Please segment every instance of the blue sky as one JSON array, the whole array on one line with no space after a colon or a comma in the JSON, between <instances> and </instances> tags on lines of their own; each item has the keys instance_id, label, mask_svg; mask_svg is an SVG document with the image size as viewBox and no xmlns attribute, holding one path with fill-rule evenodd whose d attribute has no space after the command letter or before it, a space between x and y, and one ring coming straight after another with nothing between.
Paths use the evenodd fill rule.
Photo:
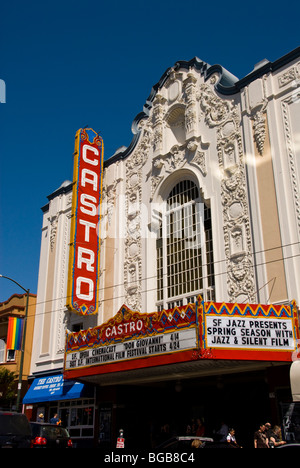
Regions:
<instances>
[{"instance_id":1,"label":"blue sky","mask_svg":"<svg viewBox=\"0 0 300 468\"><path fill-rule=\"evenodd\" d=\"M1 4L0 31L0 79L5 81L7 102L0 104L0 274L11 277L33 293L37 292L42 216L41 207L47 203L47 196L60 186L64 180L72 180L74 138L77 130L87 125L99 131L104 140L104 155L107 160L119 146L128 146L132 138L131 125L134 118L141 111L153 85L157 83L165 70L180 60L189 60L196 56L211 65L220 64L240 79L251 71L256 63L265 58L274 61L299 46L299 3L295 1L277 5L273 2L219 2L186 0L158 1L95 1L30 1L12 0ZM6 300L14 293L23 293L20 289L8 280L0 278L0 301Z\"/></svg>"}]
</instances>

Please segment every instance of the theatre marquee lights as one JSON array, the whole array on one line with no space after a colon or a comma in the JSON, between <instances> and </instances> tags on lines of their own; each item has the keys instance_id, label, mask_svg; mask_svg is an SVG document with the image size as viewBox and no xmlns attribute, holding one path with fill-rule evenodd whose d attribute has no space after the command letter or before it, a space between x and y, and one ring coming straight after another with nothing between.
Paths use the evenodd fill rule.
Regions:
<instances>
[{"instance_id":1,"label":"theatre marquee lights","mask_svg":"<svg viewBox=\"0 0 300 468\"><path fill-rule=\"evenodd\" d=\"M123 305L117 314L107 322L94 328L77 332L67 332L66 337L64 375L65 379L129 370L203 359L263 360L291 362L296 351L299 338L299 326L297 306L294 300L289 305L275 305L204 302L200 295L198 302L159 312L141 314L132 311Z\"/></svg>"}]
</instances>

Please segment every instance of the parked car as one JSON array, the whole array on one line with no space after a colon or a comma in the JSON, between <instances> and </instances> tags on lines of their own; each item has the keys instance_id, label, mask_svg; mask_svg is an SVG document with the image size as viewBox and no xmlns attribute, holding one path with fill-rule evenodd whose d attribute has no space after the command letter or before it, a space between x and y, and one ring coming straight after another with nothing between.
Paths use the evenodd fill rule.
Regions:
<instances>
[{"instance_id":1,"label":"parked car","mask_svg":"<svg viewBox=\"0 0 300 468\"><path fill-rule=\"evenodd\" d=\"M7 411L0 411L0 448L30 448L31 440L31 430L29 422L25 414Z\"/></svg>"},{"instance_id":2,"label":"parked car","mask_svg":"<svg viewBox=\"0 0 300 468\"><path fill-rule=\"evenodd\" d=\"M182 452L189 453L196 452L200 449L217 448L235 448L227 443L223 443L217 442L213 439L209 437L189 436L175 436L158 445L155 449L156 452L184 453Z\"/></svg>"},{"instance_id":3,"label":"parked car","mask_svg":"<svg viewBox=\"0 0 300 468\"><path fill-rule=\"evenodd\" d=\"M288 443L284 445L281 445L274 448L278 448L276 449L281 448L279 449L285 448L289 449L292 448L296 448L300 449L300 443L294 442L296 443Z\"/></svg>"},{"instance_id":4,"label":"parked car","mask_svg":"<svg viewBox=\"0 0 300 468\"><path fill-rule=\"evenodd\" d=\"M32 433L31 448L72 448L73 444L67 429L63 427L56 425L52 424L35 422L30 423Z\"/></svg>"}]
</instances>

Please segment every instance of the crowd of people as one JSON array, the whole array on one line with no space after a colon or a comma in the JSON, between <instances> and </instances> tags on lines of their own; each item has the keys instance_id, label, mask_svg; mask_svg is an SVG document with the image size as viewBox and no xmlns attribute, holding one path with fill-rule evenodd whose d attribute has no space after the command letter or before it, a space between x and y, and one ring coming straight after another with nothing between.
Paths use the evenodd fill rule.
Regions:
<instances>
[{"instance_id":1,"label":"crowd of people","mask_svg":"<svg viewBox=\"0 0 300 468\"><path fill-rule=\"evenodd\" d=\"M281 429L278 425L272 426L269 422L260 424L259 428L254 434L254 448L274 448L287 443L282 439Z\"/></svg>"},{"instance_id":2,"label":"crowd of people","mask_svg":"<svg viewBox=\"0 0 300 468\"><path fill-rule=\"evenodd\" d=\"M50 424L61 425L61 419L59 418L57 413L55 413L53 417L49 420ZM41 422L43 423L45 422L45 418L43 413L39 413L38 417L37 418L37 422Z\"/></svg>"},{"instance_id":3,"label":"crowd of people","mask_svg":"<svg viewBox=\"0 0 300 468\"><path fill-rule=\"evenodd\" d=\"M282 439L281 428L277 425L272 426L269 422L260 424L258 430L254 432L253 443L254 448L274 448L287 443ZM226 443L236 448L243 448L237 441L234 428L228 426L225 422L222 422L218 430L214 431L214 439L221 443ZM203 422L201 419L197 419L190 425L188 425L186 435L205 436L205 427Z\"/></svg>"},{"instance_id":4,"label":"crowd of people","mask_svg":"<svg viewBox=\"0 0 300 468\"><path fill-rule=\"evenodd\" d=\"M259 428L254 434L253 440L254 444L254 448L274 448L287 443L283 440L280 426L276 425L272 427L270 422L260 424ZM230 428L224 423L222 423L221 427L216 433L220 438L220 442L226 442L233 446L239 448L243 448L236 442L235 432L235 428Z\"/></svg>"},{"instance_id":5,"label":"crowd of people","mask_svg":"<svg viewBox=\"0 0 300 468\"><path fill-rule=\"evenodd\" d=\"M225 422L222 422L220 427L214 434L218 442L223 443L227 443L232 446L236 448L241 448L241 446L237 443L235 435L235 428L229 428ZM186 435L201 436L206 436L204 421L200 418L196 418L198 419L192 421L192 423L188 425L186 431Z\"/></svg>"},{"instance_id":6,"label":"crowd of people","mask_svg":"<svg viewBox=\"0 0 300 468\"><path fill-rule=\"evenodd\" d=\"M235 434L235 429L231 427L227 427L229 426L224 422L222 422L220 427L216 432L215 430L215 435L220 443L226 443L233 447L238 448L243 448L237 442Z\"/></svg>"}]
</instances>

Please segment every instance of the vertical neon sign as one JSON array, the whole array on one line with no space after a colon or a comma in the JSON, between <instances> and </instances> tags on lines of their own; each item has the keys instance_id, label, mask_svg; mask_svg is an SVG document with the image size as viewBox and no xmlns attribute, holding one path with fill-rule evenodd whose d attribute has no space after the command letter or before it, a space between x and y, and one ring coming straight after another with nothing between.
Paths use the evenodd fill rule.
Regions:
<instances>
[{"instance_id":1,"label":"vertical neon sign","mask_svg":"<svg viewBox=\"0 0 300 468\"><path fill-rule=\"evenodd\" d=\"M98 306L99 286L100 251L100 241L99 232L100 212L102 193L103 159L103 140L93 129L81 129L76 132L74 159L73 189L69 265L67 308L81 315L89 315L97 313Z\"/></svg>"}]
</instances>

